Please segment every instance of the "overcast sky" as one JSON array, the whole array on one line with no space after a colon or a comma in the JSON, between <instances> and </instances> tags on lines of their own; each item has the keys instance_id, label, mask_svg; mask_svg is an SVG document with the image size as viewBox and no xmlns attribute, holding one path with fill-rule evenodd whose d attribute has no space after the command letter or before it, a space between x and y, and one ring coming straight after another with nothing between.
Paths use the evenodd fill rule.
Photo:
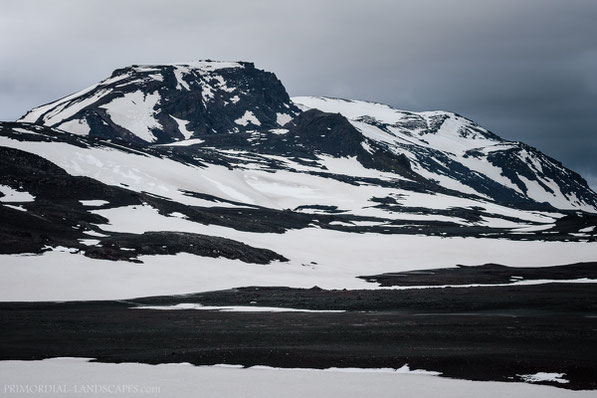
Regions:
<instances>
[{"instance_id":1,"label":"overcast sky","mask_svg":"<svg viewBox=\"0 0 597 398\"><path fill-rule=\"evenodd\" d=\"M162 1L140 0L61 1L2 0L0 9L0 120L14 120L33 107L89 86L110 75L113 69L132 64L183 62L200 59L243 60L255 62L256 66L276 73L291 95L324 95L380 101L407 110L451 110L470 118L504 138L523 141L538 148L584 176L595 190L597 182L597 0L458 0L410 1L396 0L336 1L314 0L287 1L277 0Z\"/></svg>"}]
</instances>

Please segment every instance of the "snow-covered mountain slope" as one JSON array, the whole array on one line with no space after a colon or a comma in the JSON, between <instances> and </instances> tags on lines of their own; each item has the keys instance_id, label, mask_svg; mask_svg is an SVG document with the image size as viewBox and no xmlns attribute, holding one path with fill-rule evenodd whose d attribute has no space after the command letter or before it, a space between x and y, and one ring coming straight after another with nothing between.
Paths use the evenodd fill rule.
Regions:
<instances>
[{"instance_id":1,"label":"snow-covered mountain slope","mask_svg":"<svg viewBox=\"0 0 597 398\"><path fill-rule=\"evenodd\" d=\"M417 113L397 110L383 104L318 97L295 97L292 102L275 74L257 69L250 63L199 61L186 64L132 66L114 71L111 77L89 88L28 112L20 121L48 126L79 135L142 145L166 145L173 156L183 154L188 157L209 148L220 157L225 149L246 157L280 156L291 161L316 166L312 173L324 170L329 162L350 163L370 174L387 173L393 181L401 180L401 187L418 192L431 192L448 196L490 201L504 206L535 210L574 209L597 212L597 196L580 176L533 148L519 142L506 141L469 120L456 114L438 111ZM378 198L391 203L390 197ZM354 178L349 171L341 174ZM265 201L265 205L280 206Z\"/></svg>"},{"instance_id":2,"label":"snow-covered mountain slope","mask_svg":"<svg viewBox=\"0 0 597 398\"><path fill-rule=\"evenodd\" d=\"M320 228L356 233L415 234L450 236L482 236L505 237L510 239L581 240L594 239L592 233L583 233L579 230L590 227L593 217L573 212L514 209L481 197L427 189L429 186L388 171L366 168L354 157L340 157L319 153L311 159L205 147L140 146L112 143L40 126L21 123L2 123L0 127L0 147L6 152L2 180L6 192L28 192L34 199L20 204L24 209L35 208L44 196L49 199L62 195L67 203L92 200L106 201L97 209L114 209L103 215L117 223L130 218L132 222L120 232L140 233L160 230L159 218L173 213L202 224L213 224L243 231L280 233L291 229ZM74 177L91 179L103 189L79 188L68 181ZM27 166L30 156L53 165L33 169ZM573 218L578 221L562 230L558 221ZM52 172L52 178L39 179L39 168ZM150 222L150 227L133 223L140 219ZM190 231L186 228L172 227L172 231ZM46 203L40 213L48 212ZM58 193L57 182L62 181ZM11 196L11 205L17 204Z\"/></svg>"},{"instance_id":3,"label":"snow-covered mountain slope","mask_svg":"<svg viewBox=\"0 0 597 398\"><path fill-rule=\"evenodd\" d=\"M429 233L463 234L467 228L498 227L527 227L539 224L550 225L563 215L559 212L527 211L503 206L482 198L426 190L424 185L387 171L366 168L355 158L337 158L327 154L319 154L310 159L264 154L246 151L209 148L160 146L148 147L110 143L34 125L2 123L0 127L0 145L40 156L62 168L71 175L90 177L108 185L161 197L181 206L191 206L237 208L241 207L267 209L278 212L290 210L297 214L318 214L319 221L300 222L300 226L332 220L336 220L335 228L343 229L391 231L427 227L437 224ZM13 190L23 186L19 179L27 178L26 172L17 170L9 182ZM80 199L105 199L83 197Z\"/></svg>"},{"instance_id":4,"label":"snow-covered mountain slope","mask_svg":"<svg viewBox=\"0 0 597 398\"><path fill-rule=\"evenodd\" d=\"M167 287L144 280L148 289L109 289L107 280L92 272L98 283L96 297L124 297L133 294L159 294L210 289L234 287L242 284L343 287L369 287L373 284L355 277L410 269L493 262L526 265L592 261L597 235L596 196L579 176L534 149L520 143L506 141L458 115L442 112L405 113L381 104L313 97L290 98L273 74L255 69L252 64L207 62L145 67L135 66L115 71L112 77L84 91L30 111L20 122L0 123L0 207L3 262L27 271L18 263L41 264L51 257L88 265L95 270L98 262L115 261L128 274L131 261L148 263L147 270ZM181 273L194 277L185 281L178 275L162 275L161 264L173 256L182 263ZM84 276L92 271L84 267L66 273ZM271 264L264 268L247 268L247 264ZM481 250L463 255L472 244ZM29 258L15 256L24 253L43 254ZM12 286L26 275L15 273ZM198 258L203 268L191 268Z\"/></svg>"},{"instance_id":5,"label":"snow-covered mountain slope","mask_svg":"<svg viewBox=\"0 0 597 398\"><path fill-rule=\"evenodd\" d=\"M316 161L209 148L192 150L193 156L161 146L153 147L117 144L34 125L0 124L0 218L2 293L0 300L52 300L129 298L137 296L205 291L251 285L338 288L378 288L377 283L367 282L357 276L448 266L493 262L523 266L554 265L595 259L597 217L573 212L546 212L512 209L485 200L410 190L400 186L405 180L390 173L365 168L355 159L318 155Z\"/></svg>"},{"instance_id":6,"label":"snow-covered mountain slope","mask_svg":"<svg viewBox=\"0 0 597 398\"><path fill-rule=\"evenodd\" d=\"M392 153L406 156L414 172L424 177L438 182L441 186L459 191L514 204L532 200L540 203L544 202L561 209L580 209L594 213L597 208L597 196L577 173L565 168L561 163L522 143L504 140L473 122L457 114L442 111L422 112L401 111L384 104L324 97L293 97L293 101L303 109L318 109L326 112L343 114L369 140L383 146Z\"/></svg>"},{"instance_id":7,"label":"snow-covered mountain slope","mask_svg":"<svg viewBox=\"0 0 597 398\"><path fill-rule=\"evenodd\" d=\"M365 167L354 157L338 157L319 152L308 158L200 146L149 146L123 142L116 143L27 123L1 123L0 128L0 244L1 300L53 300L122 298L226 289L246 285L339 288L378 288L377 284L357 277L365 275L466 264L500 263L522 266L552 265L593 260L597 241L597 216L579 212L526 210L507 207L477 196L427 190L427 185L393 173Z\"/></svg>"},{"instance_id":8,"label":"snow-covered mountain slope","mask_svg":"<svg viewBox=\"0 0 597 398\"><path fill-rule=\"evenodd\" d=\"M238 62L199 61L185 64L132 66L114 71L110 77L93 86L48 104L35 108L22 117L21 121L42 124L78 134L107 138L119 137L129 141L144 143L165 143L188 139L200 134L220 134L251 130L255 128L277 128L288 122L299 111L291 103L284 88L274 74L256 69L252 63Z\"/></svg>"}]
</instances>

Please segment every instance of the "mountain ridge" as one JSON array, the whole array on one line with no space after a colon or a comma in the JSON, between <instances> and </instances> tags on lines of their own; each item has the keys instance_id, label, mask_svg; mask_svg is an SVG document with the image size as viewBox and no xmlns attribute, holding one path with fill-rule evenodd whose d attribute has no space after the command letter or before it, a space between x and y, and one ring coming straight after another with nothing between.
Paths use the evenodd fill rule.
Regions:
<instances>
[{"instance_id":1,"label":"mountain ridge","mask_svg":"<svg viewBox=\"0 0 597 398\"><path fill-rule=\"evenodd\" d=\"M198 151L210 152L219 159L226 150L305 160L325 168L318 157L326 154L338 159L354 157L364 168L391 173L416 191L443 192L458 196L468 195L521 209L576 209L597 213L597 196L582 177L536 149L520 142L505 140L461 115L444 111L415 112L400 110L381 103L325 97L290 97L274 73L263 71L246 62L223 62L206 60L187 63L160 65L135 65L115 70L110 77L91 87L31 110L18 121L44 125L76 134L146 146L166 145L171 155L191 157Z\"/></svg>"}]
</instances>

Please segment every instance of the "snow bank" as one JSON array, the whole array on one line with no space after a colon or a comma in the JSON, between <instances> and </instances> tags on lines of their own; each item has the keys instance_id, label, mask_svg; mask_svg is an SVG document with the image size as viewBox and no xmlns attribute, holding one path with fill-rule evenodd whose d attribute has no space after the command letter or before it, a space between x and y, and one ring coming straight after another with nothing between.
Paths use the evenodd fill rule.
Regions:
<instances>
[{"instance_id":1,"label":"snow bank","mask_svg":"<svg viewBox=\"0 0 597 398\"><path fill-rule=\"evenodd\" d=\"M344 397L392 397L495 398L511 397L574 398L594 397L594 391L574 391L545 386L520 383L482 382L450 379L404 370L335 369L323 370L281 369L265 367L242 368L235 366L193 366L189 364L168 364L152 365L133 363L114 364L91 362L84 358L56 358L38 361L0 361L0 372L5 389L47 387L45 396L57 396L60 388L80 391L84 388L121 390L128 391L117 396L166 396L171 398L196 396L223 397L265 398Z\"/></svg>"}]
</instances>

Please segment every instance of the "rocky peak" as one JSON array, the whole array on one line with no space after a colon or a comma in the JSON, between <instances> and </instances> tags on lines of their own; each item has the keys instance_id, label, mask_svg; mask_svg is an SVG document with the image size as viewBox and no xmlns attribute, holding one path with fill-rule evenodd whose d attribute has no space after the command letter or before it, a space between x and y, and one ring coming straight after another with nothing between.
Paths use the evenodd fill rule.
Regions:
<instances>
[{"instance_id":1,"label":"rocky peak","mask_svg":"<svg viewBox=\"0 0 597 398\"><path fill-rule=\"evenodd\" d=\"M229 134L259 129L277 128L285 124L301 111L292 104L284 87L274 74L255 68L253 63L243 62L220 62L207 60L180 64L158 65L135 65L115 70L110 77L91 87L48 104L35 108L19 120L54 127L73 133L111 139L115 138L145 144L173 142L213 134Z\"/></svg>"}]
</instances>

